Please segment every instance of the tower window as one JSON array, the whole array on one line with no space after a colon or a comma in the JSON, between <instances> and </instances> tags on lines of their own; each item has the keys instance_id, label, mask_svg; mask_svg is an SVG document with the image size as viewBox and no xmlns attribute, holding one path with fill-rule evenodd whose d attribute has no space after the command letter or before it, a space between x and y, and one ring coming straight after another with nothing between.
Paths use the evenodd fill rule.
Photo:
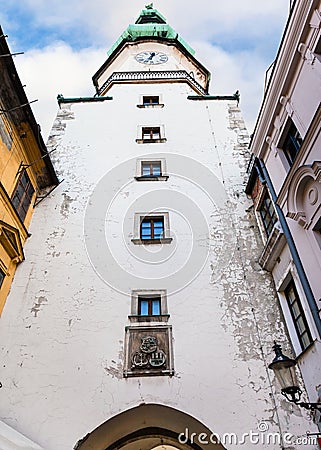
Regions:
<instances>
[{"instance_id":1,"label":"tower window","mask_svg":"<svg viewBox=\"0 0 321 450\"><path fill-rule=\"evenodd\" d=\"M265 191L264 195L259 208L259 211L265 231L268 237L270 235L277 220L277 216L274 209L273 203L267 191Z\"/></svg>"},{"instance_id":2,"label":"tower window","mask_svg":"<svg viewBox=\"0 0 321 450\"><path fill-rule=\"evenodd\" d=\"M138 315L143 316L150 316L161 315L161 296L154 297L142 296L138 295Z\"/></svg>"},{"instance_id":3,"label":"tower window","mask_svg":"<svg viewBox=\"0 0 321 450\"><path fill-rule=\"evenodd\" d=\"M296 331L302 350L306 349L312 342L312 338L307 322L296 288L293 280L291 280L284 291L291 314L292 318Z\"/></svg>"},{"instance_id":4,"label":"tower window","mask_svg":"<svg viewBox=\"0 0 321 450\"><path fill-rule=\"evenodd\" d=\"M164 237L164 219L163 217L159 217L147 218L149 217L142 219L141 226L141 231L140 235L142 240L158 240Z\"/></svg>"},{"instance_id":5,"label":"tower window","mask_svg":"<svg viewBox=\"0 0 321 450\"><path fill-rule=\"evenodd\" d=\"M131 313L129 316L131 322L167 322L169 317L167 306L167 295L166 290L133 290L131 294Z\"/></svg>"},{"instance_id":6,"label":"tower window","mask_svg":"<svg viewBox=\"0 0 321 450\"><path fill-rule=\"evenodd\" d=\"M160 138L160 127L143 127L142 130L142 138L144 141L149 140L153 141L154 140L159 140Z\"/></svg>"},{"instance_id":7,"label":"tower window","mask_svg":"<svg viewBox=\"0 0 321 450\"><path fill-rule=\"evenodd\" d=\"M21 175L13 194L12 198L12 202L22 222L24 221L28 210L32 200L33 195L35 191L27 173L25 169Z\"/></svg>"},{"instance_id":8,"label":"tower window","mask_svg":"<svg viewBox=\"0 0 321 450\"><path fill-rule=\"evenodd\" d=\"M136 213L134 220L134 238L130 240L135 244L168 244L172 242L172 238L170 237L169 220L169 212L152 212L150 213Z\"/></svg>"},{"instance_id":9,"label":"tower window","mask_svg":"<svg viewBox=\"0 0 321 450\"><path fill-rule=\"evenodd\" d=\"M136 213L134 220L134 238L130 240L135 244L170 244L174 240L170 237L169 222L169 212L153 212L144 214L142 213Z\"/></svg>"},{"instance_id":10,"label":"tower window","mask_svg":"<svg viewBox=\"0 0 321 450\"><path fill-rule=\"evenodd\" d=\"M139 108L162 108L165 106L164 105L161 93L160 95L140 95L139 99L139 103L136 106Z\"/></svg>"},{"instance_id":11,"label":"tower window","mask_svg":"<svg viewBox=\"0 0 321 450\"><path fill-rule=\"evenodd\" d=\"M158 105L159 103L159 96L143 96L143 105L145 106L154 105Z\"/></svg>"},{"instance_id":12,"label":"tower window","mask_svg":"<svg viewBox=\"0 0 321 450\"><path fill-rule=\"evenodd\" d=\"M141 169L142 169L141 175L144 177L151 177L160 176L162 175L161 170L161 161L142 161L142 165Z\"/></svg>"},{"instance_id":13,"label":"tower window","mask_svg":"<svg viewBox=\"0 0 321 450\"><path fill-rule=\"evenodd\" d=\"M165 133L163 124L159 126L139 126L138 129L138 135L136 141L136 142L141 144L148 143L161 143L166 142L166 138L164 137Z\"/></svg>"},{"instance_id":14,"label":"tower window","mask_svg":"<svg viewBox=\"0 0 321 450\"><path fill-rule=\"evenodd\" d=\"M136 174L135 179L138 181L167 181L169 177L166 173L166 161L163 157L162 159L136 159Z\"/></svg>"}]
</instances>

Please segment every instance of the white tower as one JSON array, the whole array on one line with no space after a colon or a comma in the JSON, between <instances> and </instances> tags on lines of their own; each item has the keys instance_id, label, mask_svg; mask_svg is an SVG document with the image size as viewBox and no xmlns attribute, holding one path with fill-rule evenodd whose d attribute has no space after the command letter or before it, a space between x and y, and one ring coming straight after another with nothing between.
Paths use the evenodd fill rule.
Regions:
<instances>
[{"instance_id":1,"label":"white tower","mask_svg":"<svg viewBox=\"0 0 321 450\"><path fill-rule=\"evenodd\" d=\"M293 448L283 433L303 434L311 426L306 418L283 408L269 378L267 365L271 360L273 339L286 340L270 278L259 268L260 242L251 211L251 203L244 194L248 135L238 107L238 94L222 97L208 95L209 72L193 57L193 51L152 6L148 6L120 37L108 53L108 59L92 78L98 94L89 98L58 98L60 108L53 126L48 145L62 184L43 201L42 208L35 212L25 252L26 260L19 268L1 320L2 378L0 409L4 422L48 450L93 449L97 450L174 448L179 449Z\"/></svg>"}]
</instances>

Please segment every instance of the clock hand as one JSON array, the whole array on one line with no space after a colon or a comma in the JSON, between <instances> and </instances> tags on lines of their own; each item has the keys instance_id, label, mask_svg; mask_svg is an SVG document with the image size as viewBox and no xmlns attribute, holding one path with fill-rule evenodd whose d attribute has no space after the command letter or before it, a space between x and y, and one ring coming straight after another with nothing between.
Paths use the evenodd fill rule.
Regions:
<instances>
[{"instance_id":1,"label":"clock hand","mask_svg":"<svg viewBox=\"0 0 321 450\"><path fill-rule=\"evenodd\" d=\"M153 52L149 55L151 56L147 59L149 60L153 60L151 59L155 56L155 52Z\"/></svg>"}]
</instances>

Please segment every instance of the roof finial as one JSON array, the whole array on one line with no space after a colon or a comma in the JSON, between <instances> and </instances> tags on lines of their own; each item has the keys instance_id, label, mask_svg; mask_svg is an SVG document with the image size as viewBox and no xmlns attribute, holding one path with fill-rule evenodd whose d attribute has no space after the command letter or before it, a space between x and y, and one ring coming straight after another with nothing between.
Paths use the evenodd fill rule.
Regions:
<instances>
[{"instance_id":1,"label":"roof finial","mask_svg":"<svg viewBox=\"0 0 321 450\"><path fill-rule=\"evenodd\" d=\"M151 3L147 5L144 7L147 9L153 9L153 3Z\"/></svg>"}]
</instances>

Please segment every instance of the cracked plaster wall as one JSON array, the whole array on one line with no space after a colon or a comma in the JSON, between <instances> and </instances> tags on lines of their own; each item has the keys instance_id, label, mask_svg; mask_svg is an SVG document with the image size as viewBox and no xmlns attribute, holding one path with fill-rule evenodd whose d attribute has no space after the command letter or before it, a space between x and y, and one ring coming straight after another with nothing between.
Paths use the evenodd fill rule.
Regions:
<instances>
[{"instance_id":1,"label":"cracked plaster wall","mask_svg":"<svg viewBox=\"0 0 321 450\"><path fill-rule=\"evenodd\" d=\"M0 414L6 423L40 444L45 450L68 450L86 434L111 417L142 402L165 404L186 412L201 421L216 433L257 431L258 422L265 420L273 432L281 430L300 435L313 428L306 414L276 396L277 415L265 365L273 358L271 349L273 340L287 341L270 277L257 265L262 247L249 199L244 195L248 135L238 107L226 102L191 102L186 99L191 89L178 84L114 86L110 93L115 99L111 102L72 105L59 110L49 141L49 151L58 148L52 154L58 175L63 182L35 211L30 229L31 235L25 247L26 260L19 266L1 321L0 334L2 365ZM140 285L131 286L129 276L115 282L123 284L123 294L102 279L88 257L84 240L84 217L90 197L98 182L111 170L132 158L146 153L180 154L192 158L208 167L223 187L225 199L214 205L198 187L197 172L192 183L182 177L170 176L165 187L173 193L187 194L198 206L209 225L209 237L190 230L182 218L172 210L169 223L180 245L170 264L146 265L133 258L124 244L131 246L130 217L124 218L128 209L149 189L154 190L156 185L134 182L136 163L128 177L129 185L118 190L107 216L110 244L119 264L128 272L136 272L142 276ZM164 276L185 263L192 241L197 248L209 248L209 256L194 281L168 297L169 323L173 326L175 376L123 379L124 333L130 311L130 290L148 288L156 273ZM150 125L165 124L166 144L136 145L137 125ZM136 107L140 96L161 91L166 107L145 112ZM168 289L159 282L154 289ZM102 256L97 242L97 255ZM258 447L249 443L248 449Z\"/></svg>"}]
</instances>

